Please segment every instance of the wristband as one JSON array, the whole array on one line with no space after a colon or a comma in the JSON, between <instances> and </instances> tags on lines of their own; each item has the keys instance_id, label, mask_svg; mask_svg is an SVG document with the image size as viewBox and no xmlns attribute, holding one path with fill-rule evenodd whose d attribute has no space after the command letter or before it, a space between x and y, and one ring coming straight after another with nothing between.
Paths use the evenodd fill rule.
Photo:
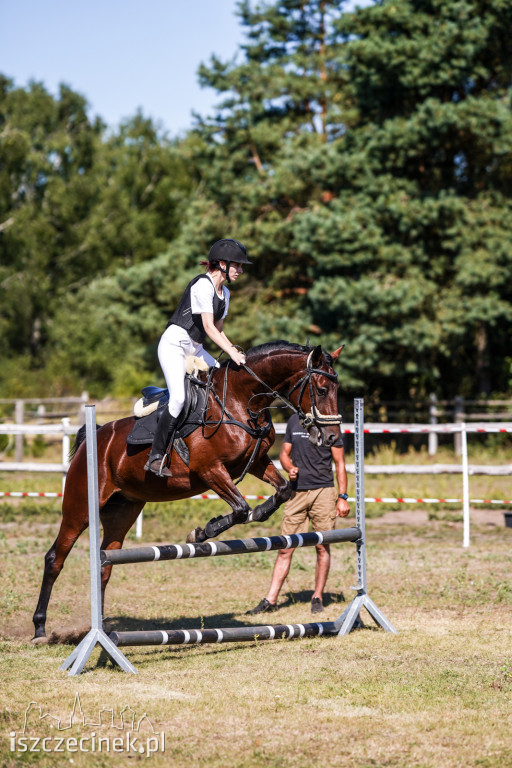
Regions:
<instances>
[{"instance_id":1,"label":"wristband","mask_svg":"<svg viewBox=\"0 0 512 768\"><path fill-rule=\"evenodd\" d=\"M348 494L346 493L341 493L343 494L339 494L338 497L340 499L347 500L348 498Z\"/></svg>"}]
</instances>

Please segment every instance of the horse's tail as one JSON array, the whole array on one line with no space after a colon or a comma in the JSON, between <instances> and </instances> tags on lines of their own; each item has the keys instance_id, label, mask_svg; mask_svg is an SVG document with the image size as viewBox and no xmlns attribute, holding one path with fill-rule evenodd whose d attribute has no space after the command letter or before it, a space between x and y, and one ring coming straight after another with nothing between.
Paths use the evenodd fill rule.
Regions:
<instances>
[{"instance_id":1,"label":"horse's tail","mask_svg":"<svg viewBox=\"0 0 512 768\"><path fill-rule=\"evenodd\" d=\"M82 425L79 429L76 436L75 442L70 451L69 456L69 461L71 461L77 453L78 449L86 437L86 425ZM96 430L99 430L101 427L101 425L96 424Z\"/></svg>"}]
</instances>

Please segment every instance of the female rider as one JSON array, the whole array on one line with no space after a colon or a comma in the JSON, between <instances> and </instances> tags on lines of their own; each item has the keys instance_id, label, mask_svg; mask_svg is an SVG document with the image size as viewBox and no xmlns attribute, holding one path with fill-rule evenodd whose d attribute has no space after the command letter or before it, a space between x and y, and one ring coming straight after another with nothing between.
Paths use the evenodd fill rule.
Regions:
<instances>
[{"instance_id":1,"label":"female rider","mask_svg":"<svg viewBox=\"0 0 512 768\"><path fill-rule=\"evenodd\" d=\"M169 321L158 346L158 356L169 392L169 402L159 419L148 460L145 469L161 476L172 476L171 470L162 465L168 443L173 437L185 399L185 358L190 355L200 357L210 366L215 365L215 360L203 347L206 335L238 365L245 364L245 356L233 346L223 331L223 321L227 314L230 294L224 283L236 280L243 271L243 264L250 264L245 247L235 239L221 239L212 245L207 262L201 263L208 266L207 272L195 277L188 285L176 310Z\"/></svg>"}]
</instances>

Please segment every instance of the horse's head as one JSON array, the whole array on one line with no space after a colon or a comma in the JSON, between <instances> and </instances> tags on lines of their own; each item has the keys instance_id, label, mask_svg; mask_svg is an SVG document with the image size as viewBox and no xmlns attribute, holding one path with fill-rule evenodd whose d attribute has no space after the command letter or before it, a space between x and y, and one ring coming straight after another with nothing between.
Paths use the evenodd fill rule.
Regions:
<instances>
[{"instance_id":1,"label":"horse's head","mask_svg":"<svg viewBox=\"0 0 512 768\"><path fill-rule=\"evenodd\" d=\"M310 440L316 444L331 447L340 436L341 415L337 411L337 375L334 370L333 363L339 356L343 347L339 348L331 354L325 353L320 345L312 349L307 350L306 367L300 373L297 380L289 390L288 396L297 409L302 424L309 433Z\"/></svg>"},{"instance_id":2,"label":"horse's head","mask_svg":"<svg viewBox=\"0 0 512 768\"><path fill-rule=\"evenodd\" d=\"M332 446L340 434L341 417L337 411L337 375L334 370L333 363L338 358L343 346L331 354L324 352L320 346L313 348L281 340L264 344L248 350L247 356L248 364L242 367L260 384L264 386L267 392L257 388L250 397L248 409L252 419L262 411L254 412L251 408L272 396L291 406L297 413L303 425L309 433L311 441L318 445ZM242 379L245 387L248 379Z\"/></svg>"}]
</instances>

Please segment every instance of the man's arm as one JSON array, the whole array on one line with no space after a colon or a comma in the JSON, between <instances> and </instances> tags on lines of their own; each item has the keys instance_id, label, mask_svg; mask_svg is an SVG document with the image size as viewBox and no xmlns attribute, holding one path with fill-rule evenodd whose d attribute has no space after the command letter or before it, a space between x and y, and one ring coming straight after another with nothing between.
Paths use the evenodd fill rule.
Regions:
<instances>
[{"instance_id":1,"label":"man's arm","mask_svg":"<svg viewBox=\"0 0 512 768\"><path fill-rule=\"evenodd\" d=\"M283 468L289 475L290 480L296 480L298 475L299 469L293 462L291 458L292 443L283 442L282 448L280 454L280 461Z\"/></svg>"},{"instance_id":2,"label":"man's arm","mask_svg":"<svg viewBox=\"0 0 512 768\"><path fill-rule=\"evenodd\" d=\"M337 447L332 447L331 450L332 455L335 466L336 477L338 486L338 492L341 494L347 493L347 476L345 462L344 449L342 445ZM343 518L348 516L350 512L350 507L347 500L338 498L336 508L336 515Z\"/></svg>"}]
</instances>

